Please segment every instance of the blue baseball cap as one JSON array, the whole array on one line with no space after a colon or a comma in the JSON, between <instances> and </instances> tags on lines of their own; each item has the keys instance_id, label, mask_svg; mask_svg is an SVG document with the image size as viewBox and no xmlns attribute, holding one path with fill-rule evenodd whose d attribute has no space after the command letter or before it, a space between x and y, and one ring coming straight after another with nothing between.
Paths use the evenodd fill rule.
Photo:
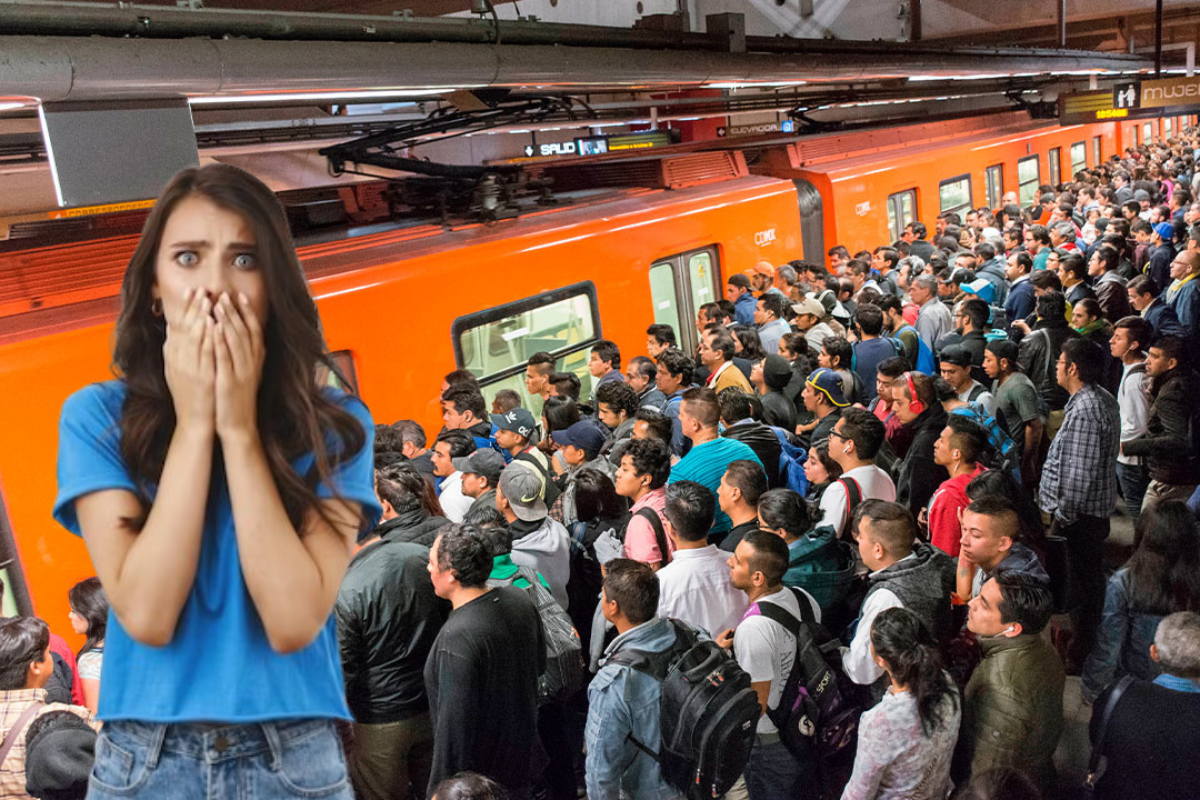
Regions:
<instances>
[{"instance_id":1,"label":"blue baseball cap","mask_svg":"<svg viewBox=\"0 0 1200 800\"><path fill-rule=\"evenodd\" d=\"M960 284L960 289L965 293L973 294L991 305L995 296L995 288L993 284L985 278L979 278L973 281Z\"/></svg>"},{"instance_id":2,"label":"blue baseball cap","mask_svg":"<svg viewBox=\"0 0 1200 800\"><path fill-rule=\"evenodd\" d=\"M811 373L806 382L809 386L825 395L831 404L838 407L846 407L850 405L845 398L843 379L835 371L824 368L819 368Z\"/></svg>"},{"instance_id":3,"label":"blue baseball cap","mask_svg":"<svg viewBox=\"0 0 1200 800\"><path fill-rule=\"evenodd\" d=\"M1173 240L1174 232L1174 228L1172 224L1168 222L1160 222L1154 226L1153 231L1157 233L1164 242Z\"/></svg>"},{"instance_id":4,"label":"blue baseball cap","mask_svg":"<svg viewBox=\"0 0 1200 800\"><path fill-rule=\"evenodd\" d=\"M570 446L575 446L589 453L595 453L599 451L607 437L595 422L584 420L573 424L564 430L554 431L551 435L553 442L561 447Z\"/></svg>"}]
</instances>

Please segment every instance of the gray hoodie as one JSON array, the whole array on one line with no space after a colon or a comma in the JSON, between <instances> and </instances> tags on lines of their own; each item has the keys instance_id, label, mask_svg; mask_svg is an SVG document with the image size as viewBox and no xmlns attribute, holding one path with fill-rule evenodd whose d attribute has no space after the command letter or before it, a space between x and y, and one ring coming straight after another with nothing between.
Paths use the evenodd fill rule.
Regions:
<instances>
[{"instance_id":1,"label":"gray hoodie","mask_svg":"<svg viewBox=\"0 0 1200 800\"><path fill-rule=\"evenodd\" d=\"M511 557L515 565L532 567L546 579L552 594L565 611L568 607L568 596L566 588L570 573L569 535L565 527L555 520L547 517L539 521L531 522L516 520L509 524L513 537Z\"/></svg>"}]
</instances>

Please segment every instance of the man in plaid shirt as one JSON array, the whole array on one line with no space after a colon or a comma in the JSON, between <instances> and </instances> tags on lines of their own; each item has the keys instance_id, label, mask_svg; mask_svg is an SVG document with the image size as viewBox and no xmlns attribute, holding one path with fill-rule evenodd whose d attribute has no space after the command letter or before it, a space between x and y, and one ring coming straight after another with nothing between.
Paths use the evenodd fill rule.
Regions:
<instances>
[{"instance_id":1,"label":"man in plaid shirt","mask_svg":"<svg viewBox=\"0 0 1200 800\"><path fill-rule=\"evenodd\" d=\"M1065 537L1072 585L1071 600L1074 636L1068 660L1078 667L1094 645L1106 593L1101 550L1110 530L1110 517L1116 500L1116 462L1119 446L1120 425L1118 401L1099 385L1108 358L1098 344L1082 339L1066 341L1057 364L1057 381L1071 396L1065 408L1064 423L1051 444L1040 481L1039 493L1042 510L1052 517L1051 534Z\"/></svg>"},{"instance_id":2,"label":"man in plaid shirt","mask_svg":"<svg viewBox=\"0 0 1200 800\"><path fill-rule=\"evenodd\" d=\"M0 621L0 742L11 740L6 754L0 760L0 800L27 800L30 796L26 791L25 754L26 749L25 734L35 717L54 711L68 711L99 727L86 707L46 702L45 686L54 668L50 653L50 631L43 620L29 617L14 617Z\"/></svg>"}]
</instances>

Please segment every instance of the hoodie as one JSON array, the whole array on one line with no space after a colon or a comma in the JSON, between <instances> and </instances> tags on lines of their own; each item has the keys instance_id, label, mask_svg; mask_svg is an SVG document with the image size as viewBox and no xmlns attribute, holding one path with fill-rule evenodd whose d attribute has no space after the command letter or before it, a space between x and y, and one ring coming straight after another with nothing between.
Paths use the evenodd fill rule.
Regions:
<instances>
[{"instance_id":1,"label":"hoodie","mask_svg":"<svg viewBox=\"0 0 1200 800\"><path fill-rule=\"evenodd\" d=\"M1006 266L1005 259L1000 256L996 256L982 265L976 272L977 278L985 278L995 289L995 295L992 304L998 306L1004 306L1008 293L1009 287L1006 275Z\"/></svg>"},{"instance_id":2,"label":"hoodie","mask_svg":"<svg viewBox=\"0 0 1200 800\"><path fill-rule=\"evenodd\" d=\"M567 583L570 576L569 534L562 524L548 517L536 521L513 520L509 525L513 538L511 557L514 564L531 567L544 577L554 598L564 610L568 609Z\"/></svg>"},{"instance_id":3,"label":"hoodie","mask_svg":"<svg viewBox=\"0 0 1200 800\"><path fill-rule=\"evenodd\" d=\"M933 455L934 445L946 424L947 415L941 404L934 404L909 424L914 439L901 465L896 485L896 501L907 508L915 516L928 505L937 488L950 477L945 468L935 463Z\"/></svg>"}]
</instances>

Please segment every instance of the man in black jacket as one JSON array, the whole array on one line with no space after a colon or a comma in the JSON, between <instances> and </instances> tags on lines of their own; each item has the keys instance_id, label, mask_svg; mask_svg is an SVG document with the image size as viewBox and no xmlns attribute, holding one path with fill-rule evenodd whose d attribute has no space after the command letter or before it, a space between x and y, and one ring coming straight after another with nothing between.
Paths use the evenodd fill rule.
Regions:
<instances>
[{"instance_id":1,"label":"man in black jacket","mask_svg":"<svg viewBox=\"0 0 1200 800\"><path fill-rule=\"evenodd\" d=\"M901 465L896 487L896 502L908 509L914 517L927 507L935 491L949 476L945 468L934 461L934 445L946 424L947 414L937 398L932 379L921 373L909 372L893 383L894 410L901 422L913 430L913 440Z\"/></svg>"},{"instance_id":2,"label":"man in black jacket","mask_svg":"<svg viewBox=\"0 0 1200 800\"><path fill-rule=\"evenodd\" d=\"M717 397L721 413L721 419L725 426L724 437L743 442L751 448L764 466L769 487L773 489L782 487L779 470L781 444L774 431L768 426L752 419L752 400L750 395L739 389L730 386L718 393Z\"/></svg>"},{"instance_id":3,"label":"man in black jacket","mask_svg":"<svg viewBox=\"0 0 1200 800\"><path fill-rule=\"evenodd\" d=\"M1051 412L1061 412L1069 398L1068 393L1058 383L1056 375L1056 364L1065 342L1079 336L1070 326L1065 315L1065 298L1061 292L1048 291L1037 298L1037 315L1039 320L1034 329L1022 338L1019 346L1018 363L1021 371L1028 377ZM1059 414L1054 430L1061 424L1061 414Z\"/></svg>"},{"instance_id":4,"label":"man in black jacket","mask_svg":"<svg viewBox=\"0 0 1200 800\"><path fill-rule=\"evenodd\" d=\"M382 800L423 792L428 782L433 739L423 673L429 652L446 616L449 605L436 596L427 569L429 547L402 539L410 529L397 525L393 502L403 505L409 490L390 485L378 490L392 516L382 524L379 540L370 544L353 557L342 583L334 609L348 705L354 717L354 745L348 753L349 771L357 797ZM422 487L423 479L414 469L405 469L404 483ZM395 480L379 477L382 484L396 484Z\"/></svg>"},{"instance_id":5,"label":"man in black jacket","mask_svg":"<svg viewBox=\"0 0 1200 800\"><path fill-rule=\"evenodd\" d=\"M1163 336L1150 346L1146 362L1146 374L1152 378L1152 401L1145 435L1122 444L1122 452L1127 455L1147 457L1148 471L1151 479L1141 507L1143 512L1157 504L1167 500L1187 501L1200 483L1200 456L1196 451L1196 437L1200 435L1200 402L1196 399L1200 389L1195 372L1183 362L1185 357L1183 340L1173 336Z\"/></svg>"}]
</instances>

